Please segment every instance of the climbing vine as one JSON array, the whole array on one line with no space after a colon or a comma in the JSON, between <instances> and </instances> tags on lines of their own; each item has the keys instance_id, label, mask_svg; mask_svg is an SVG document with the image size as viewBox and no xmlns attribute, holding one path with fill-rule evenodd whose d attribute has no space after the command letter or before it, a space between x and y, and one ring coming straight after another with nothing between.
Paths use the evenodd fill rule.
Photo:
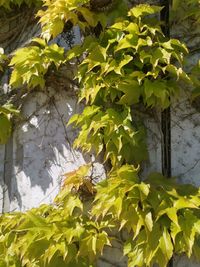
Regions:
<instances>
[{"instance_id":1,"label":"climbing vine","mask_svg":"<svg viewBox=\"0 0 200 267\"><path fill-rule=\"evenodd\" d=\"M146 179L141 172L141 163L148 158L147 135L143 119L143 113L138 111L149 109L163 110L170 106L172 101L179 97L185 88L192 88L191 97L199 96L199 66L194 67L192 73L185 73L184 60L190 51L179 39L169 39L164 35L158 16L163 7L144 4L132 7L127 1L113 1L112 6L102 12L102 6L95 8L94 1L70 0L44 0L42 9L37 13L42 31L40 38L34 38L29 46L18 49L12 55L4 56L4 51L0 49L0 70L2 75L7 68L11 68L10 87L45 90L45 82L49 74L58 70L62 66L76 61L77 67L76 77L80 88L78 98L85 106L81 114L76 114L67 122L80 130L74 145L85 153L90 152L103 156L104 163L108 165L107 179L97 183L93 176L93 163L86 165L71 173L67 174L62 189L52 205L44 205L26 212L5 214L0 217L0 267L17 266L35 267L52 266L97 266L99 259L107 246L112 246L114 240L120 240L124 254L128 260L128 266L152 266L156 263L161 267L166 267L173 254L185 254L189 257L194 257L200 260L200 190L190 185L179 185L174 179L168 180L160 174L152 173ZM71 48L67 51L50 41L61 33L78 25L81 29L84 39L82 43ZM11 117L18 115L18 111L9 102L0 106L0 143L6 143L11 133ZM9 8L11 3L21 5L23 1L0 1L0 5ZM185 15L198 21L198 13ZM183 2L174 1L173 11ZM189 1L189 6L198 5L199 1ZM117 233L125 233L123 238ZM25 1L27 5L33 1Z\"/></svg>"}]
</instances>

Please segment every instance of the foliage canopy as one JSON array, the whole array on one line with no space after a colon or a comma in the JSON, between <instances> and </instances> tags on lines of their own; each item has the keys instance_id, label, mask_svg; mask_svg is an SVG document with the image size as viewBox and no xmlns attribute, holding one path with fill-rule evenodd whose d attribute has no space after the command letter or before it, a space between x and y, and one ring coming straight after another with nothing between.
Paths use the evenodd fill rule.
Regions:
<instances>
[{"instance_id":1,"label":"foliage canopy","mask_svg":"<svg viewBox=\"0 0 200 267\"><path fill-rule=\"evenodd\" d=\"M41 37L32 40L31 45L18 49L10 56L5 55L3 49L0 50L0 70L2 74L7 68L11 68L10 86L32 90L39 87L44 91L46 78L49 72L73 61L77 62L77 73L76 78L80 85L79 100L86 104L82 114L75 114L68 123L79 129L79 134L73 145L85 152L90 152L104 155L104 163L111 165L105 180L95 185L92 175L92 164L85 165L68 175L61 191L52 205L44 205L23 213L4 214L0 218L0 266L4 267L83 266L97 266L99 257L107 246L112 246L114 239L120 239L124 252L128 259L128 266L151 267L155 262L161 267L165 267L174 253L180 254L184 253L189 257L193 256L200 260L200 190L190 185L179 185L173 180L168 180L160 174L152 172L146 180L141 178L140 163L148 158L148 150L146 142L146 131L142 115L137 108L163 110L170 106L172 101L181 95L182 91L192 87L191 96L199 96L199 66L194 67L192 75L184 70L184 60L190 51L179 39L168 39L164 34L158 17L162 7L145 4L131 7L128 2L116 0L109 10L95 9L90 0L57 0L31 1L0 1L1 8L9 9L14 6L39 4L40 9L37 13L42 30ZM81 44L73 47L67 51L50 41L64 31L66 27L79 25L85 40ZM11 118L19 112L8 102L0 107L0 143L6 143L11 133ZM184 13L186 17L195 19L196 24L199 20L199 14L194 7L200 3L196 0L189 0L188 10ZM172 11L175 12L177 8L183 9L183 1L174 1ZM115 231L125 233L126 237L121 240Z\"/></svg>"}]
</instances>

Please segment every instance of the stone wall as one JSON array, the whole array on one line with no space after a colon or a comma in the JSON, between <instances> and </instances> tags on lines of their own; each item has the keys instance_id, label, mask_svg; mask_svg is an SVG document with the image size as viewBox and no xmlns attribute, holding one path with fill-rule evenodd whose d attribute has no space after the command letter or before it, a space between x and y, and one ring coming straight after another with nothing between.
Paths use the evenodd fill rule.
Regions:
<instances>
[{"instance_id":1,"label":"stone wall","mask_svg":"<svg viewBox=\"0 0 200 267\"><path fill-rule=\"evenodd\" d=\"M24 8L20 9L16 8L13 12L4 12L1 9L0 14L0 47L3 47L7 53L11 52L15 49L21 46L25 45L25 43L29 41L32 37L37 35L40 29L35 18L34 10L32 10L29 8Z\"/></svg>"}]
</instances>

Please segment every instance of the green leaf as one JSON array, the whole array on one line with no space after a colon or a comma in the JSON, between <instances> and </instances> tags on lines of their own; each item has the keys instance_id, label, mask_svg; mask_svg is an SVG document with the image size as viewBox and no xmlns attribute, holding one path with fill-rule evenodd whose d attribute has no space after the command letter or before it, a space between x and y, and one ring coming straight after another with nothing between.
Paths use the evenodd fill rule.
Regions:
<instances>
[{"instance_id":1,"label":"green leaf","mask_svg":"<svg viewBox=\"0 0 200 267\"><path fill-rule=\"evenodd\" d=\"M78 7L78 12L79 10L87 22L90 26L95 27L97 25L98 21L97 22L95 14L88 9L89 8L82 7Z\"/></svg>"},{"instance_id":2,"label":"green leaf","mask_svg":"<svg viewBox=\"0 0 200 267\"><path fill-rule=\"evenodd\" d=\"M30 219L34 226L39 227L46 227L47 225L47 223L44 218L41 217L37 215L30 211L27 213L27 217Z\"/></svg>"},{"instance_id":3,"label":"green leaf","mask_svg":"<svg viewBox=\"0 0 200 267\"><path fill-rule=\"evenodd\" d=\"M124 255L126 255L130 253L132 249L132 245L131 242L127 241L124 245L123 251Z\"/></svg>"},{"instance_id":4,"label":"green leaf","mask_svg":"<svg viewBox=\"0 0 200 267\"><path fill-rule=\"evenodd\" d=\"M125 30L129 32L129 33L134 35L137 34L139 35L139 27L137 23L130 22L126 28Z\"/></svg>"},{"instance_id":5,"label":"green leaf","mask_svg":"<svg viewBox=\"0 0 200 267\"><path fill-rule=\"evenodd\" d=\"M133 48L135 51L138 44L138 36L135 35L135 36L131 34L129 34L127 35L122 39L119 42L115 50L115 52L116 52L123 49Z\"/></svg>"},{"instance_id":6,"label":"green leaf","mask_svg":"<svg viewBox=\"0 0 200 267\"><path fill-rule=\"evenodd\" d=\"M34 42L38 44L42 47L45 47L47 43L46 42L44 39L40 38L34 38L33 37L32 42Z\"/></svg>"},{"instance_id":7,"label":"green leaf","mask_svg":"<svg viewBox=\"0 0 200 267\"><path fill-rule=\"evenodd\" d=\"M167 229L164 227L162 236L161 236L160 240L159 244L160 242L160 247L164 255L166 255L168 260L170 260L173 254L173 247L172 243L171 238Z\"/></svg>"},{"instance_id":8,"label":"green leaf","mask_svg":"<svg viewBox=\"0 0 200 267\"><path fill-rule=\"evenodd\" d=\"M197 209L198 207L188 199L181 197L183 198L181 198L174 202L174 206L177 210L179 209L188 208L192 208Z\"/></svg>"},{"instance_id":9,"label":"green leaf","mask_svg":"<svg viewBox=\"0 0 200 267\"><path fill-rule=\"evenodd\" d=\"M150 232L152 231L153 225L152 215L150 211L145 217L145 222L147 227Z\"/></svg>"},{"instance_id":10,"label":"green leaf","mask_svg":"<svg viewBox=\"0 0 200 267\"><path fill-rule=\"evenodd\" d=\"M54 20L53 26L51 28L51 33L53 37L54 38L63 31L64 25L64 23L61 19L57 18L58 19Z\"/></svg>"},{"instance_id":11,"label":"green leaf","mask_svg":"<svg viewBox=\"0 0 200 267\"><path fill-rule=\"evenodd\" d=\"M178 224L178 222L177 209L173 208L168 208L166 211L166 213L173 223L174 222L177 226Z\"/></svg>"},{"instance_id":12,"label":"green leaf","mask_svg":"<svg viewBox=\"0 0 200 267\"><path fill-rule=\"evenodd\" d=\"M171 236L174 244L175 244L175 242L177 234L181 232L181 227L175 222L174 224L173 221L170 228L171 232Z\"/></svg>"},{"instance_id":13,"label":"green leaf","mask_svg":"<svg viewBox=\"0 0 200 267\"><path fill-rule=\"evenodd\" d=\"M164 7L155 6L151 5L151 6L147 4L140 4L142 5L138 5L130 10L129 12L129 16L132 16L137 18L140 17L147 15L154 14L160 12L163 8Z\"/></svg>"},{"instance_id":14,"label":"green leaf","mask_svg":"<svg viewBox=\"0 0 200 267\"><path fill-rule=\"evenodd\" d=\"M117 85L119 86L116 88L124 93L124 94L121 98L118 103L121 104L125 104L130 105L135 104L139 102L139 98L141 94L141 86L136 81L132 80L131 82L131 80L126 83Z\"/></svg>"},{"instance_id":15,"label":"green leaf","mask_svg":"<svg viewBox=\"0 0 200 267\"><path fill-rule=\"evenodd\" d=\"M130 62L133 58L133 57L129 55L125 55L124 58L125 59L122 59L119 65L117 66L119 67L114 68L115 73L120 74L122 74L121 71L122 68Z\"/></svg>"},{"instance_id":16,"label":"green leaf","mask_svg":"<svg viewBox=\"0 0 200 267\"><path fill-rule=\"evenodd\" d=\"M20 115L19 114L20 111L15 108L12 104L6 104L2 106L0 106L0 113L4 113L6 115L12 114L16 115Z\"/></svg>"},{"instance_id":17,"label":"green leaf","mask_svg":"<svg viewBox=\"0 0 200 267\"><path fill-rule=\"evenodd\" d=\"M148 99L152 99L150 98L154 95L158 100L157 101L157 103L160 103L160 106L164 108L166 108L169 104L169 98L168 96L169 94L167 85L165 81L157 80L151 81L146 79L144 83L144 90L147 100L146 100L149 104L150 106L150 102L148 102Z\"/></svg>"},{"instance_id":18,"label":"green leaf","mask_svg":"<svg viewBox=\"0 0 200 267\"><path fill-rule=\"evenodd\" d=\"M158 223L154 223L153 226L152 230L151 232L147 234L146 246L145 253L145 261L147 266L149 266L155 261L156 253L158 252L159 248L159 241L162 234L162 232Z\"/></svg>"}]
</instances>

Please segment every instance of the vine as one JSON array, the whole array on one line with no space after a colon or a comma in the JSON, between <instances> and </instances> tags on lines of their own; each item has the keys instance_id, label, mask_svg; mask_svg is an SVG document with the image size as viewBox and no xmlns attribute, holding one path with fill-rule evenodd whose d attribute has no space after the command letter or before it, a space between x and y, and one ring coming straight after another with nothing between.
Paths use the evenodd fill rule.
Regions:
<instances>
[{"instance_id":1,"label":"vine","mask_svg":"<svg viewBox=\"0 0 200 267\"><path fill-rule=\"evenodd\" d=\"M90 152L104 155L104 163L108 162L110 167L105 180L97 184L93 176L92 164L86 165L71 173L67 174L61 191L52 205L43 205L30 211L5 214L0 217L0 267L13 266L39 267L48 266L97 266L100 258L107 246L112 246L114 240L118 239L122 243L124 254L128 259L128 266L149 267L156 263L161 267L166 267L173 254L185 254L189 257L194 257L199 260L200 250L200 190L190 185L181 185L172 180L168 180L160 174L154 172L145 179L140 170L141 163L148 158L148 150L146 142L146 130L140 109L155 109L161 111L169 107L173 101L179 97L184 89L193 88L191 95L194 98L199 95L199 66L194 67L192 75L184 70L183 64L185 57L189 52L188 48L177 39L169 39L164 36L158 16L163 7L144 4L132 7L125 1L113 1L111 9L105 11L109 13L108 20L105 13L100 12L102 7L94 9L94 1L66 0L44 0L44 6L38 13L42 30L41 38L33 39L30 46L18 49L8 58L0 49L0 72L4 71L6 65L12 69L10 85L17 88L24 87L30 90L38 87L45 91L45 82L50 72L54 72L73 61L78 62L76 79L79 83L79 101L86 103L82 113L74 115L68 123L79 129L79 134L73 146L81 148L83 152ZM76 24L80 27L84 36L83 42L67 51L55 44L49 44L50 40ZM19 113L9 104L0 106L0 142L5 143L11 134L11 115ZM116 231L126 233L126 239L115 235ZM172 8L176 9L180 2L175 0ZM19 6L23 1L15 1ZM194 13L186 15L191 17ZM196 13L194 18L198 20Z\"/></svg>"}]
</instances>

